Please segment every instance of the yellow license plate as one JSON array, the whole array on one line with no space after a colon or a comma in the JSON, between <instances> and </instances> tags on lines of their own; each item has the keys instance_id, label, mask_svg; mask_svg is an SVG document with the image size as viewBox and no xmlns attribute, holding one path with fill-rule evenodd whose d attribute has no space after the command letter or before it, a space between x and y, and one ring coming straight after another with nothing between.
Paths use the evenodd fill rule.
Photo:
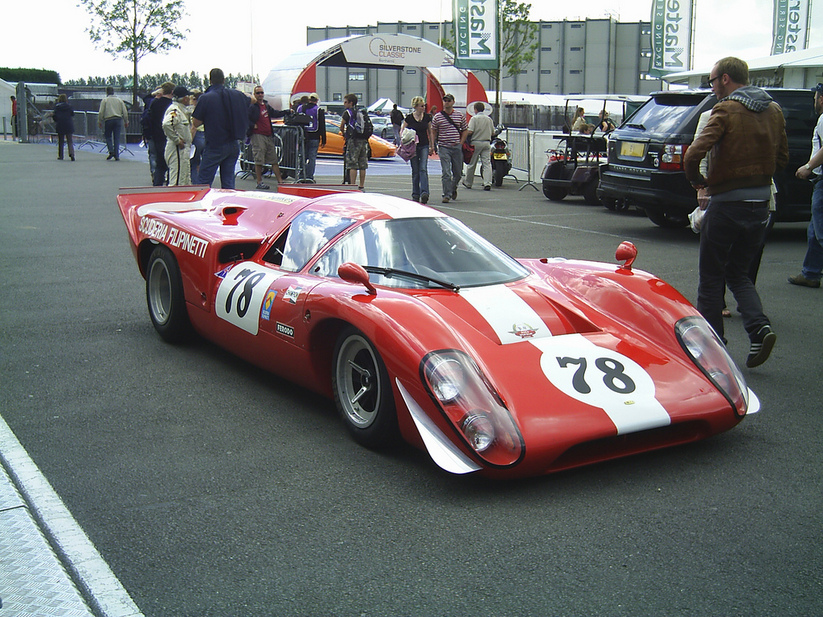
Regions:
<instances>
[{"instance_id":1,"label":"yellow license plate","mask_svg":"<svg viewBox=\"0 0 823 617\"><path fill-rule=\"evenodd\" d=\"M504 153L494 153L493 158L496 159L504 159L504 161L507 157L508 156Z\"/></svg>"},{"instance_id":2,"label":"yellow license plate","mask_svg":"<svg viewBox=\"0 0 823 617\"><path fill-rule=\"evenodd\" d=\"M623 141L625 142L621 142L620 151L620 156L626 158L643 159L645 155L645 146L643 143Z\"/></svg>"}]
</instances>

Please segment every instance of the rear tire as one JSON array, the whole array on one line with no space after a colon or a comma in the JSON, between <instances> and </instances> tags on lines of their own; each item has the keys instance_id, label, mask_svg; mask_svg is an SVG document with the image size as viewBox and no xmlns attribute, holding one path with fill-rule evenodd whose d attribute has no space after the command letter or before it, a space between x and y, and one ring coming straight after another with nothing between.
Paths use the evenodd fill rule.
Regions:
<instances>
[{"instance_id":1,"label":"rear tire","mask_svg":"<svg viewBox=\"0 0 823 617\"><path fill-rule=\"evenodd\" d=\"M506 174L506 171L502 164L494 168L494 186L498 187L502 186L503 180Z\"/></svg>"},{"instance_id":2,"label":"rear tire","mask_svg":"<svg viewBox=\"0 0 823 617\"><path fill-rule=\"evenodd\" d=\"M585 203L589 205L600 205L601 203L600 199L597 196L596 192L599 185L599 178L595 178L584 186L583 193Z\"/></svg>"},{"instance_id":3,"label":"rear tire","mask_svg":"<svg viewBox=\"0 0 823 617\"><path fill-rule=\"evenodd\" d=\"M191 327L187 310L180 271L174 255L169 249L162 245L156 247L150 255L146 270L146 292L148 309L153 325L162 338L169 343L177 343L185 341L191 335Z\"/></svg>"},{"instance_id":4,"label":"rear tire","mask_svg":"<svg viewBox=\"0 0 823 617\"><path fill-rule=\"evenodd\" d=\"M646 215L654 224L662 228L675 229L686 227L689 223L687 214L677 212L646 209Z\"/></svg>"},{"instance_id":5,"label":"rear tire","mask_svg":"<svg viewBox=\"0 0 823 617\"><path fill-rule=\"evenodd\" d=\"M554 187L548 187L544 186L543 190L544 194L549 200L556 201L561 201L565 198L567 194L567 190L562 188Z\"/></svg>"}]
</instances>

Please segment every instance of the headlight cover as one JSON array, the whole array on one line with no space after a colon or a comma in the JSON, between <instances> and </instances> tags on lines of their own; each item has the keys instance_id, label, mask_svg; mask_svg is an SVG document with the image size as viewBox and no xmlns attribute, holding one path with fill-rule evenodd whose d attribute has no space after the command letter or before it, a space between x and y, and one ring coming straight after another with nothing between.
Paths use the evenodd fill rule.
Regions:
<instances>
[{"instance_id":1,"label":"headlight cover","mask_svg":"<svg viewBox=\"0 0 823 617\"><path fill-rule=\"evenodd\" d=\"M429 353L421 363L420 371L422 380L432 399L452 425L463 442L489 466L502 467L514 465L522 459L525 449L522 438L508 410L474 361L464 352L456 350L443 350Z\"/></svg>"},{"instance_id":2,"label":"headlight cover","mask_svg":"<svg viewBox=\"0 0 823 617\"><path fill-rule=\"evenodd\" d=\"M675 326L676 337L687 354L708 378L728 400L737 415L742 417L747 413L749 390L742 374L717 335L705 319L698 315L679 319Z\"/></svg>"}]
</instances>

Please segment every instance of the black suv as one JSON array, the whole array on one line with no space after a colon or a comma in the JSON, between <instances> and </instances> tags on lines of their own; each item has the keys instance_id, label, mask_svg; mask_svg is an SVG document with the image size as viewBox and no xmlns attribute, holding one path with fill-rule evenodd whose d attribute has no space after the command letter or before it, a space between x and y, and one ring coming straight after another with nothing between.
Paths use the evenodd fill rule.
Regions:
<instances>
[{"instance_id":1,"label":"black suv","mask_svg":"<svg viewBox=\"0 0 823 617\"><path fill-rule=\"evenodd\" d=\"M708 90L658 91L616 130L610 134L607 164L603 165L597 195L608 209L617 209L634 205L644 209L651 221L662 227L680 227L688 224L688 214L697 206L696 193L686 178L683 169L683 156L693 139L700 115L716 103L716 97ZM809 90L794 89L764 88L782 108L785 117L789 151L789 163L774 176L777 188L776 221L804 221L810 218L811 183L795 179L794 171L809 160L811 146L811 136L816 120L813 108L813 96Z\"/></svg>"}]
</instances>

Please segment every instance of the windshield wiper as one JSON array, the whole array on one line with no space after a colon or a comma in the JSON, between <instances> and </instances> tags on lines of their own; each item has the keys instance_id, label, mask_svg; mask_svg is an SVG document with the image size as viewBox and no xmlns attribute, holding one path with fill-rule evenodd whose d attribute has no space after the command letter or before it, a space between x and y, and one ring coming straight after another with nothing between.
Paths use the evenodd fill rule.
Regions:
<instances>
[{"instance_id":1,"label":"windshield wiper","mask_svg":"<svg viewBox=\"0 0 823 617\"><path fill-rule=\"evenodd\" d=\"M424 282L430 282L458 293L461 286L417 273L391 268L372 266L364 266L365 270L370 273L380 274L389 278L393 276L404 277Z\"/></svg>"}]
</instances>

